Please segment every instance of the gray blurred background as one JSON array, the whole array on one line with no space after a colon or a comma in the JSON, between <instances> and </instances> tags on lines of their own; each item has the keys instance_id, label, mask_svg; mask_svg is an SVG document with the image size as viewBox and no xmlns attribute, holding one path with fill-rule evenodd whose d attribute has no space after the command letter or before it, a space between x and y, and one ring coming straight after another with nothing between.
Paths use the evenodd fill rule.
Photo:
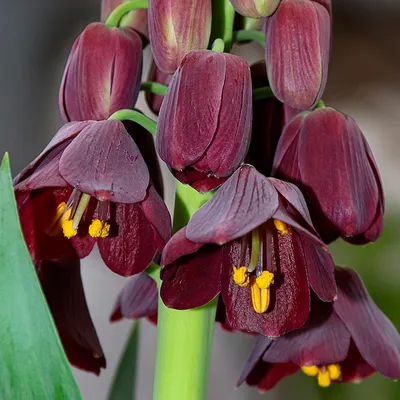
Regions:
<instances>
[{"instance_id":1,"label":"gray blurred background","mask_svg":"<svg viewBox=\"0 0 400 400\"><path fill-rule=\"evenodd\" d=\"M334 42L325 102L353 116L362 128L370 143L381 171L387 196L386 228L382 237L376 244L355 248L339 243L332 246L338 264L352 265L361 273L372 295L378 304L400 329L400 271L398 266L400 257L400 208L399 161L400 137L398 118L400 114L400 2L396 0L334 0ZM61 123L57 109L58 88L66 58L73 41L86 24L99 19L101 0L34 0L1 1L0 28L0 152L9 151L14 175L38 154L56 132ZM84 284L89 305L107 360L108 368L98 377L77 370L73 370L85 400L105 400L112 375L131 324L127 321L111 325L108 320L114 301L125 280L108 271L95 252L83 262ZM247 400L261 398L256 389L245 387L235 390L234 386L251 345L251 340L244 336L226 333L216 326L210 381L209 399ZM366 399L400 399L399 385L376 375L367 382L357 385L334 385L329 389L319 389L314 379L299 375L285 380L266 396L270 399L349 399L362 396ZM142 320L137 400L151 400L154 356L155 352L155 327ZM255 44L245 47L241 46L235 50L252 62L263 57L263 51ZM169 187L169 199L173 190Z\"/></svg>"}]
</instances>

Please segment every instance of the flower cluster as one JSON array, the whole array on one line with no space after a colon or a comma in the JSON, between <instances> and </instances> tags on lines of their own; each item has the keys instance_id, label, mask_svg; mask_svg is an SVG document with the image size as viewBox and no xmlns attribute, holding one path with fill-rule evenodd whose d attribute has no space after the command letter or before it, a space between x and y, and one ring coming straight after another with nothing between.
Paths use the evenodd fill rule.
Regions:
<instances>
[{"instance_id":1,"label":"flower cluster","mask_svg":"<svg viewBox=\"0 0 400 400\"><path fill-rule=\"evenodd\" d=\"M127 9L119 15L126 2L105 0L102 5L103 22L90 24L77 39L68 58L60 90L60 112L65 123L42 153L15 178L14 185L25 239L35 263L68 356L73 364L97 373L106 363L85 303L80 280L79 259L88 256L96 243L105 264L118 275L131 276L117 301L111 319L148 317L157 320L157 286L145 271L151 262L161 260L160 297L167 307L183 310L204 306L219 295L217 320L230 330L258 335L255 348L239 380L267 391L281 379L301 369L325 387L331 383L360 380L377 371L394 380L400 376L400 337L391 323L373 303L356 272L336 266L327 245L339 238L356 245L375 241L381 235L384 209L383 189L378 169L368 143L354 120L321 102L328 74L332 13L330 0L231 0L232 5L241 16L262 19L265 33L265 61L251 66L241 57L222 51L219 38L211 38L211 0L149 0L148 10ZM162 198L162 182L152 139L139 123L147 118L132 108L136 106L140 86L143 48L149 41L154 61L148 77L160 88L169 85L164 98L159 89L145 96L150 108L158 116L155 149L176 179L202 193L216 190L211 199L194 213L188 222L171 237L171 218ZM73 312L83 326L69 323L59 314L65 312L64 298L74 295ZM51 279L59 280L62 274L68 285L60 290L48 283ZM89 332L84 339L78 333L82 330Z\"/></svg>"}]
</instances>

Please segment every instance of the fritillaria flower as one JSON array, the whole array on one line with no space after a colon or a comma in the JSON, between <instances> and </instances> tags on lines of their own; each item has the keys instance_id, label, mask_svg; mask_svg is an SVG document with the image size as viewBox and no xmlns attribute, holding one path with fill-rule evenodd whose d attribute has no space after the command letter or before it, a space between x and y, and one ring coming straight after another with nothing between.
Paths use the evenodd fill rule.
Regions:
<instances>
[{"instance_id":1,"label":"fritillaria flower","mask_svg":"<svg viewBox=\"0 0 400 400\"><path fill-rule=\"evenodd\" d=\"M276 12L266 20L265 35L266 44L265 51L268 79L272 89L277 98L284 103L294 108L303 110L311 108L320 100L326 84L331 40L331 25L330 0L315 1L305 0L282 0Z\"/></svg>"},{"instance_id":2,"label":"fritillaria flower","mask_svg":"<svg viewBox=\"0 0 400 400\"><path fill-rule=\"evenodd\" d=\"M194 308L207 303L221 292L228 320L233 329L276 337L302 326L308 317L310 306L309 285L323 301L333 301L336 295L333 260L313 227L302 195L294 185L271 178L266 178L249 165L244 165L225 183L207 203L194 214L186 227L176 233L167 244L162 255L161 296L166 306L178 309Z\"/></svg>"},{"instance_id":3,"label":"fritillaria flower","mask_svg":"<svg viewBox=\"0 0 400 400\"><path fill-rule=\"evenodd\" d=\"M328 107L298 115L287 125L277 146L272 175L293 183L299 187L306 198L314 225L325 241L329 242L341 236L344 240L354 243L365 243L376 240L382 231L384 207L384 200L381 180L374 158L366 140L353 118Z\"/></svg>"},{"instance_id":4,"label":"fritillaria flower","mask_svg":"<svg viewBox=\"0 0 400 400\"><path fill-rule=\"evenodd\" d=\"M94 326L87 305L83 288L80 270L80 263L79 259L62 259L55 261L36 261L35 264L42 288L52 315L61 341L70 363L76 367L92 372L98 375L101 368L106 368L106 361Z\"/></svg>"},{"instance_id":5,"label":"fritillaria flower","mask_svg":"<svg viewBox=\"0 0 400 400\"><path fill-rule=\"evenodd\" d=\"M172 171L175 177L183 183L189 184L202 193L215 188L228 178L243 161L249 146L251 130L252 108L251 75L247 62L237 56L204 50L190 52L184 59L173 77L161 107L157 129L156 146L158 153Z\"/></svg>"},{"instance_id":6,"label":"fritillaria flower","mask_svg":"<svg viewBox=\"0 0 400 400\"><path fill-rule=\"evenodd\" d=\"M245 381L250 385L255 385L262 391L271 389L282 379L301 370L307 375L316 378L320 386L327 387L333 382L358 382L376 372L394 380L400 377L400 337L395 327L375 304L371 298L357 273L348 268L337 268L335 273L338 290L338 299L332 303L323 303L314 296L310 316L306 324L300 329L274 340L259 336L252 353L245 366L238 383L240 385Z\"/></svg>"},{"instance_id":7,"label":"fritillaria flower","mask_svg":"<svg viewBox=\"0 0 400 400\"><path fill-rule=\"evenodd\" d=\"M142 42L140 36L131 28L112 28L100 23L89 24L74 43L65 68L59 95L59 108L64 122L91 120L105 120L118 110L132 108L135 104L139 93L142 67Z\"/></svg>"},{"instance_id":8,"label":"fritillaria flower","mask_svg":"<svg viewBox=\"0 0 400 400\"><path fill-rule=\"evenodd\" d=\"M275 12L281 0L230 0L236 11L242 15L248 17L255 18L259 18L269 16Z\"/></svg>"},{"instance_id":9,"label":"fritillaria flower","mask_svg":"<svg viewBox=\"0 0 400 400\"><path fill-rule=\"evenodd\" d=\"M150 263L157 250L161 251L170 234L171 223L168 211L163 201L152 185L147 167L137 146L120 121L110 120L101 122L91 121L75 122L64 125L42 153L16 177L14 184L18 207L24 235L33 260L68 258L82 258L88 255L97 241L104 263L113 271L124 276L140 272Z\"/></svg>"},{"instance_id":10,"label":"fritillaria flower","mask_svg":"<svg viewBox=\"0 0 400 400\"><path fill-rule=\"evenodd\" d=\"M192 50L199 50L207 48L211 31L211 0L149 0L148 18L150 41L152 52L155 62L160 70L167 74L171 74L175 72L188 52Z\"/></svg>"}]
</instances>

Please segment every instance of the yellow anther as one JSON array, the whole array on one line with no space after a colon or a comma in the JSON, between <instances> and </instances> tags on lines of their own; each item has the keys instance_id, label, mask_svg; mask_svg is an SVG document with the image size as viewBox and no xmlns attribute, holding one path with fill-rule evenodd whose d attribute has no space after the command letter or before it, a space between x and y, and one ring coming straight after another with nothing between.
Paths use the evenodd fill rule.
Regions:
<instances>
[{"instance_id":1,"label":"yellow anther","mask_svg":"<svg viewBox=\"0 0 400 400\"><path fill-rule=\"evenodd\" d=\"M336 380L340 379L341 375L341 369L339 364L329 364L327 367L328 373L329 371L329 376L331 380Z\"/></svg>"},{"instance_id":2,"label":"yellow anther","mask_svg":"<svg viewBox=\"0 0 400 400\"><path fill-rule=\"evenodd\" d=\"M253 275L250 280L251 294L252 303L255 313L263 313L267 311L270 301L270 288L265 288L261 289L257 283L257 278Z\"/></svg>"},{"instance_id":3,"label":"yellow anther","mask_svg":"<svg viewBox=\"0 0 400 400\"><path fill-rule=\"evenodd\" d=\"M308 376L313 377L317 376L319 372L319 368L317 366L313 365L314 366L302 366L301 368L302 372Z\"/></svg>"},{"instance_id":4,"label":"yellow anther","mask_svg":"<svg viewBox=\"0 0 400 400\"><path fill-rule=\"evenodd\" d=\"M49 227L46 232L49 236L54 236L58 235L61 231L62 230L61 223L65 208L66 204L65 202L61 202L57 207L55 214Z\"/></svg>"},{"instance_id":5,"label":"yellow anther","mask_svg":"<svg viewBox=\"0 0 400 400\"><path fill-rule=\"evenodd\" d=\"M330 375L327 369L325 368L321 368L319 369L318 378L317 377L319 386L324 387L329 387L331 383L331 380Z\"/></svg>"},{"instance_id":6,"label":"yellow anther","mask_svg":"<svg viewBox=\"0 0 400 400\"><path fill-rule=\"evenodd\" d=\"M246 267L244 266L237 268L233 265L233 279L236 284L240 286L246 286L249 284L250 280L248 271Z\"/></svg>"},{"instance_id":7,"label":"yellow anther","mask_svg":"<svg viewBox=\"0 0 400 400\"><path fill-rule=\"evenodd\" d=\"M77 235L77 229L73 228L73 221L71 220L65 220L61 223L64 236L67 237L69 239Z\"/></svg>"},{"instance_id":8,"label":"yellow anther","mask_svg":"<svg viewBox=\"0 0 400 400\"><path fill-rule=\"evenodd\" d=\"M110 225L106 222L102 221L98 219L94 219L96 220L93 220L89 227L89 235L94 238L104 238L108 236L109 235Z\"/></svg>"},{"instance_id":9,"label":"yellow anther","mask_svg":"<svg viewBox=\"0 0 400 400\"><path fill-rule=\"evenodd\" d=\"M283 222L279 220L275 219L274 220L274 225L277 230L282 234L284 235L289 233L286 223Z\"/></svg>"},{"instance_id":10,"label":"yellow anther","mask_svg":"<svg viewBox=\"0 0 400 400\"><path fill-rule=\"evenodd\" d=\"M270 285L274 283L274 274L268 271L263 271L261 275L256 278L256 282L259 288L262 289L267 289L271 286Z\"/></svg>"}]
</instances>

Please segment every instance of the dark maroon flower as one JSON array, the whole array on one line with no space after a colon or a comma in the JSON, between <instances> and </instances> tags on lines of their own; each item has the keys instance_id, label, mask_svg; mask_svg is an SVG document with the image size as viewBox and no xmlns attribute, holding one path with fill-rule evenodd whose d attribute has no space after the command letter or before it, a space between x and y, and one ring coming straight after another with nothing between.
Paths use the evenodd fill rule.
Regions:
<instances>
[{"instance_id":1,"label":"dark maroon flower","mask_svg":"<svg viewBox=\"0 0 400 400\"><path fill-rule=\"evenodd\" d=\"M64 259L55 261L38 261L35 263L43 291L54 320L61 341L67 356L72 365L81 369L92 372L98 375L101 368L106 368L106 361L94 326L89 312L83 288L80 270L80 263L79 259Z\"/></svg>"},{"instance_id":2,"label":"dark maroon flower","mask_svg":"<svg viewBox=\"0 0 400 400\"><path fill-rule=\"evenodd\" d=\"M170 235L171 223L167 208L150 181L148 169L137 146L120 121L110 120L101 122L87 121L66 124L57 134L42 153L16 177L14 184L23 232L33 260L68 258L82 258L89 255L96 241L105 264L113 271L124 276L143 271L152 260L157 250L161 251Z\"/></svg>"},{"instance_id":3,"label":"dark maroon flower","mask_svg":"<svg viewBox=\"0 0 400 400\"><path fill-rule=\"evenodd\" d=\"M329 242L341 236L344 240L354 243L365 243L376 240L382 231L384 207L384 200L381 180L374 158L365 138L353 119L329 107L303 113L294 118L285 128L277 147L273 168L273 176L296 184L302 191L307 201L313 222L317 230L325 241Z\"/></svg>"},{"instance_id":4,"label":"dark maroon flower","mask_svg":"<svg viewBox=\"0 0 400 400\"><path fill-rule=\"evenodd\" d=\"M202 192L208 191L218 186L230 176L243 161L249 146L251 130L252 108L251 76L248 64L239 57L228 54L209 51L192 51L184 59L173 77L161 107L157 129L156 147L160 156L171 169L176 178Z\"/></svg>"},{"instance_id":5,"label":"dark maroon flower","mask_svg":"<svg viewBox=\"0 0 400 400\"><path fill-rule=\"evenodd\" d=\"M61 85L59 97L59 107L64 122L91 120L105 120L115 112L121 109L133 108L136 102L139 93L142 67L142 42L140 36L131 28L111 28L101 23L91 23L83 32L74 43L66 65Z\"/></svg>"},{"instance_id":6,"label":"dark maroon flower","mask_svg":"<svg viewBox=\"0 0 400 400\"><path fill-rule=\"evenodd\" d=\"M221 292L229 322L233 329L276 337L302 326L309 315L309 285L323 301L332 301L336 295L333 259L312 226L304 200L300 192L294 185L271 178L266 178L249 165L243 165L233 175L200 210L195 213L187 226L175 234L165 247L162 257L162 276L161 297L168 307L180 309L194 308L207 303Z\"/></svg>"},{"instance_id":7,"label":"dark maroon flower","mask_svg":"<svg viewBox=\"0 0 400 400\"><path fill-rule=\"evenodd\" d=\"M331 19L330 0L313 1L307 0L282 0L276 12L266 19L265 32L265 54L267 66L268 79L274 93L279 100L294 108L302 110L312 108L320 99L325 88L328 72L328 66L331 43Z\"/></svg>"},{"instance_id":8,"label":"dark maroon flower","mask_svg":"<svg viewBox=\"0 0 400 400\"><path fill-rule=\"evenodd\" d=\"M332 303L324 303L313 296L311 313L307 323L300 329L274 340L259 336L252 353L244 368L238 383L239 386L245 381L250 385L255 385L262 391L271 389L284 377L295 373L300 369L308 375L317 377L319 385L324 387L329 386L331 382L357 382L377 372L394 380L400 376L400 337L395 327L376 305L370 297L358 274L350 269L337 267L335 275L338 289L338 299Z\"/></svg>"}]
</instances>

